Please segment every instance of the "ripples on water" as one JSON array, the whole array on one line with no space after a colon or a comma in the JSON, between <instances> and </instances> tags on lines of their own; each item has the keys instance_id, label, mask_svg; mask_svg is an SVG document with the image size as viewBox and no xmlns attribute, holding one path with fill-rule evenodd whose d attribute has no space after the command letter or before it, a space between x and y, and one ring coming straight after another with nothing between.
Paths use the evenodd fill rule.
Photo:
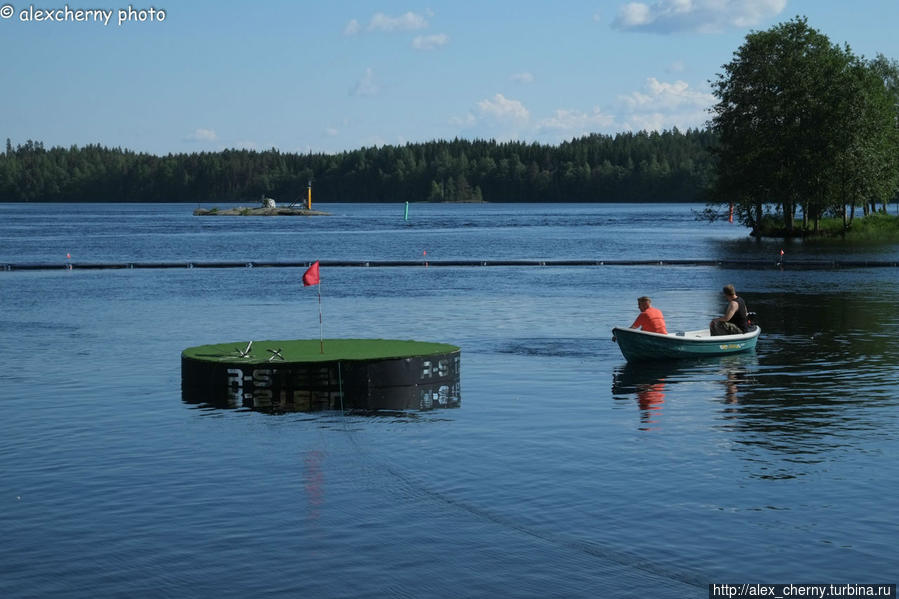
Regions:
<instances>
[{"instance_id":1,"label":"ripples on water","mask_svg":"<svg viewBox=\"0 0 899 599\"><path fill-rule=\"evenodd\" d=\"M316 300L299 285L300 269L0 272L0 347L5 395L0 401L0 531L0 592L5 596L431 596L706 597L708 583L732 581L886 582L899 565L894 555L897 467L897 279L894 270L794 271L656 267L498 268L332 269L322 273L326 335L415 338L453 343L463 348L461 409L362 416L331 413L269 415L246 409L223 410L181 402L179 355L186 346L240 339L309 337L318 333ZM32 208L31 222L0 222L0 260L53 261L59 246L94 260L144 258L307 259L313 248L336 259L419 256L424 243L442 257L583 257L584 252L635 250L650 258L722 256L750 251L729 228L699 226L683 212L606 214L601 207L491 208L412 208L413 218L436 209L429 223L395 224L374 208L311 223L311 232L282 223L253 222L251 236L241 236L239 221L195 221L175 207L89 207L84 217L47 207ZM732 281L760 317L764 333L756 352L717 359L655 366L627 365L611 338L611 326L633 322L636 296L650 294L672 329L696 329L722 310L719 287ZM634 245L635 234L652 229L652 236Z\"/></svg>"}]
</instances>

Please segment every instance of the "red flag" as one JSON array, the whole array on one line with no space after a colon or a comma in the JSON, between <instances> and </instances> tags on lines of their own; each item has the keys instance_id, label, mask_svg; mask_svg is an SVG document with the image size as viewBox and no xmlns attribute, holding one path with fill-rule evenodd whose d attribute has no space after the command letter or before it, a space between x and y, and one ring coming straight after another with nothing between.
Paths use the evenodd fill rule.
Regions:
<instances>
[{"instance_id":1,"label":"red flag","mask_svg":"<svg viewBox=\"0 0 899 599\"><path fill-rule=\"evenodd\" d=\"M302 278L304 286L311 286L316 285L320 283L319 266L319 261L316 261L310 266L304 274Z\"/></svg>"}]
</instances>

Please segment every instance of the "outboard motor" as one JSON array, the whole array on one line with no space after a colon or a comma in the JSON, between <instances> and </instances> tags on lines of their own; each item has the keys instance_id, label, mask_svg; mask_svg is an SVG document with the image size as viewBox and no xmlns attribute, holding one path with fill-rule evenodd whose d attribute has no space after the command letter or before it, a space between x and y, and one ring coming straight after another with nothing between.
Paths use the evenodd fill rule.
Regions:
<instances>
[{"instance_id":1,"label":"outboard motor","mask_svg":"<svg viewBox=\"0 0 899 599\"><path fill-rule=\"evenodd\" d=\"M759 326L759 321L757 312L747 312L747 320L749 325L749 330L753 330L755 327Z\"/></svg>"}]
</instances>

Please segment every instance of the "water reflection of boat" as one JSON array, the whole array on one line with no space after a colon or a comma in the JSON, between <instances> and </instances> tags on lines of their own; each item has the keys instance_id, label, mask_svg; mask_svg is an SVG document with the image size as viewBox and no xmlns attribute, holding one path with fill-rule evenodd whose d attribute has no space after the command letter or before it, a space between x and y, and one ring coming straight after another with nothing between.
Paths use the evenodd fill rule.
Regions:
<instances>
[{"instance_id":1,"label":"water reflection of boat","mask_svg":"<svg viewBox=\"0 0 899 599\"><path fill-rule=\"evenodd\" d=\"M635 393L647 386L663 383L672 375L681 370L681 364L674 362L666 363L653 363L639 364L627 363L622 366L616 367L613 372L612 391L613 395L625 395Z\"/></svg>"},{"instance_id":2,"label":"water reflection of boat","mask_svg":"<svg viewBox=\"0 0 899 599\"><path fill-rule=\"evenodd\" d=\"M746 334L733 335L712 336L708 329L665 334L648 332L642 330L617 327L613 328L613 334L624 357L630 362L668 360L728 355L754 349L761 331L760 327L756 326Z\"/></svg>"},{"instance_id":3,"label":"water reflection of boat","mask_svg":"<svg viewBox=\"0 0 899 599\"><path fill-rule=\"evenodd\" d=\"M623 367L617 368L613 373L612 392L613 396L635 396L640 412L641 428L646 428L650 425L657 424L665 399L665 390L670 376L677 371L677 366L672 366L671 363L645 364L638 365L629 363Z\"/></svg>"},{"instance_id":4,"label":"water reflection of boat","mask_svg":"<svg viewBox=\"0 0 899 599\"><path fill-rule=\"evenodd\" d=\"M722 398L718 391L713 393L714 397L723 399L724 404L738 404L742 395L751 389L753 381L750 374L757 365L757 357L752 353L725 356L713 359L676 360L652 362L628 362L614 369L612 381L612 395L615 400L636 399L640 412L640 420L643 425L658 424L667 394L668 400L677 385L702 385L725 390Z\"/></svg>"}]
</instances>

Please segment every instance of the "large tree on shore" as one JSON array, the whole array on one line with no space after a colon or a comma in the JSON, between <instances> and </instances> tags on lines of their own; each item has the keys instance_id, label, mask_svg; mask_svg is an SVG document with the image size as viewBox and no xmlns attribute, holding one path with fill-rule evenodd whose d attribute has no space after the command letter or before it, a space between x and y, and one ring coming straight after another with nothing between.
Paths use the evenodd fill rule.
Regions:
<instances>
[{"instance_id":1,"label":"large tree on shore","mask_svg":"<svg viewBox=\"0 0 899 599\"><path fill-rule=\"evenodd\" d=\"M864 204L891 196L896 190L897 113L886 83L895 75L895 64L880 58L869 63L853 55L849 48L833 45L825 35L808 26L807 19L799 17L770 29L749 34L712 86L718 102L713 109L712 127L717 135L717 179L712 191L716 202L733 204L742 223L757 229L766 210L773 208L782 214L785 232L793 233L796 210L801 207L804 220L813 220L816 228L821 215L841 212L844 205Z\"/></svg>"}]
</instances>

